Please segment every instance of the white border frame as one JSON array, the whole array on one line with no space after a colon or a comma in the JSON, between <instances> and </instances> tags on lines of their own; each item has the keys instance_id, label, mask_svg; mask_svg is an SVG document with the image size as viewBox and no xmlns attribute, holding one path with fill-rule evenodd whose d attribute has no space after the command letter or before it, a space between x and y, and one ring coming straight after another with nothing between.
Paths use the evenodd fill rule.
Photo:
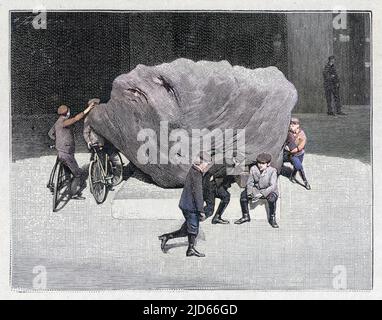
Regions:
<instances>
[{"instance_id":1,"label":"white border frame","mask_svg":"<svg viewBox=\"0 0 382 320\"><path fill-rule=\"evenodd\" d=\"M152 299L164 300L169 299L269 299L382 299L382 217L379 213L382 208L382 197L379 197L382 189L381 163L382 145L382 126L377 125L382 123L381 98L381 75L374 70L382 70L381 29L382 11L379 0L286 0L282 1L244 0L239 1L231 0L222 0L218 1L208 0L184 1L168 0L157 1L151 0L80 0L23 0L18 2L10 0L3 0L0 4L0 57L0 91L2 99L0 106L0 127L4 137L0 141L0 190L3 190L0 206L0 299L137 299L141 300ZM307 10L311 11L332 10L372 10L372 59L373 111L372 135L373 151L374 208L373 212L374 264L373 289L369 291L284 291L232 290L132 290L110 291L50 291L34 293L17 292L10 288L10 198L9 187L10 149L10 91L9 30L9 10L31 10L42 6L48 10L192 10L236 10L293 11Z\"/></svg>"}]
</instances>

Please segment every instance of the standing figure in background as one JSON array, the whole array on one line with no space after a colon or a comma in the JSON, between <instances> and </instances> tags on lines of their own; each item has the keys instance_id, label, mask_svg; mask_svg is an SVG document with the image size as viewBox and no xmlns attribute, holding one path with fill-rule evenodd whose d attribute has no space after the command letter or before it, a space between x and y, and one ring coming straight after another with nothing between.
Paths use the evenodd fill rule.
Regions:
<instances>
[{"instance_id":1,"label":"standing figure in background","mask_svg":"<svg viewBox=\"0 0 382 320\"><path fill-rule=\"evenodd\" d=\"M323 74L324 82L324 87L327 104L327 114L332 116L339 115L346 115L341 109L342 107L340 99L340 95L339 90L340 86L340 82L335 66L335 56L330 56L327 63L324 68ZM336 113L334 113L332 103L332 96L334 100L336 110Z\"/></svg>"},{"instance_id":2,"label":"standing figure in background","mask_svg":"<svg viewBox=\"0 0 382 320\"><path fill-rule=\"evenodd\" d=\"M300 127L300 122L298 118L292 116L290 123L288 135L285 147L284 162L291 162L293 166L293 171L289 179L294 183L296 182L296 175L298 171L306 189L310 191L311 187L306 178L302 163L304 158L305 151L305 147L307 140L306 136L304 132Z\"/></svg>"},{"instance_id":3,"label":"standing figure in background","mask_svg":"<svg viewBox=\"0 0 382 320\"><path fill-rule=\"evenodd\" d=\"M283 42L282 36L280 33L276 33L273 39L273 53L272 58L271 65L276 67L281 71L284 73L288 70L285 70L286 53L285 46Z\"/></svg>"},{"instance_id":4,"label":"standing figure in background","mask_svg":"<svg viewBox=\"0 0 382 320\"><path fill-rule=\"evenodd\" d=\"M192 165L187 175L179 204L179 207L182 211L185 221L179 230L159 236L159 240L161 241L161 248L163 252L166 252L165 247L168 240L171 239L188 236L188 248L186 252L186 256L204 257L205 255L197 251L195 247L196 238L199 231L199 221L205 220L206 216L203 207L204 202L203 195L203 175L207 172L210 167L211 162L211 156L202 151Z\"/></svg>"}]
</instances>

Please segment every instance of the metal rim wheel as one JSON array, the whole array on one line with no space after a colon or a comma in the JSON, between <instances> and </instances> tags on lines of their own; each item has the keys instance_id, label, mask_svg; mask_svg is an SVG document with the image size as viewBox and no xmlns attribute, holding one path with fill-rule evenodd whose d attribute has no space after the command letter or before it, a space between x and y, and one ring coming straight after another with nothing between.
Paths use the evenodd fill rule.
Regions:
<instances>
[{"instance_id":1,"label":"metal rim wheel","mask_svg":"<svg viewBox=\"0 0 382 320\"><path fill-rule=\"evenodd\" d=\"M97 161L92 161L90 164L89 170L89 174L91 189L91 191L95 200L97 204L100 204L104 202L106 198L107 189L105 180L103 176L102 171L100 167L100 163Z\"/></svg>"}]
</instances>

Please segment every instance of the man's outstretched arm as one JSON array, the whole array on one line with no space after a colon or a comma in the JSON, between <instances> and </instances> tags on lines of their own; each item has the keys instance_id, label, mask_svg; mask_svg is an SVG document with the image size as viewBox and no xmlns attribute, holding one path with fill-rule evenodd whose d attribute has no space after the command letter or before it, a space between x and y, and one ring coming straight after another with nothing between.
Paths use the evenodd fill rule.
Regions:
<instances>
[{"instance_id":1,"label":"man's outstretched arm","mask_svg":"<svg viewBox=\"0 0 382 320\"><path fill-rule=\"evenodd\" d=\"M69 119L67 119L63 122L63 126L66 127L70 126L74 124L84 118L85 115L93 109L95 105L93 104L92 104L83 111L78 114L75 116Z\"/></svg>"}]
</instances>

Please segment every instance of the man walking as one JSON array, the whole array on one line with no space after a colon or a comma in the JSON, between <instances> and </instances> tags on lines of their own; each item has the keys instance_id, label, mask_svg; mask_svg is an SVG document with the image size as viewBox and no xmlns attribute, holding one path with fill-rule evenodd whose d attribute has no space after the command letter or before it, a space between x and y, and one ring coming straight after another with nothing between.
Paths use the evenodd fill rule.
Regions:
<instances>
[{"instance_id":1,"label":"man walking","mask_svg":"<svg viewBox=\"0 0 382 320\"><path fill-rule=\"evenodd\" d=\"M339 78L335 66L335 56L330 56L327 63L324 68L323 74L324 82L324 87L327 104L327 114L331 116L336 116L333 110L332 101L334 97L334 101L337 115L347 115L340 109L342 108L340 100L340 96L339 92L340 84Z\"/></svg>"},{"instance_id":2,"label":"man walking","mask_svg":"<svg viewBox=\"0 0 382 320\"><path fill-rule=\"evenodd\" d=\"M158 237L161 242L161 248L164 253L166 252L165 247L168 240L171 239L188 236L188 248L186 254L188 256L204 257L205 255L199 252L195 249L195 243L199 228L199 220L205 220L205 215L203 211L203 187L202 183L203 179L203 174L207 172L211 163L211 158L206 152L201 152L198 157L194 162L187 175L179 204L179 208L180 208L186 221L183 224L180 229L171 233L164 234Z\"/></svg>"},{"instance_id":3,"label":"man walking","mask_svg":"<svg viewBox=\"0 0 382 320\"><path fill-rule=\"evenodd\" d=\"M260 199L266 199L269 206L269 223L274 229L279 227L276 221L276 203L278 198L277 175L277 170L270 166L271 159L271 155L267 153L260 153L256 159L256 164L251 167L249 176L245 190L241 193L240 202L243 217L236 221L235 224L241 224L246 222L250 222L249 207L249 200L256 201Z\"/></svg>"},{"instance_id":4,"label":"man walking","mask_svg":"<svg viewBox=\"0 0 382 320\"><path fill-rule=\"evenodd\" d=\"M51 139L55 141L55 146L58 153L58 159L62 161L70 170L74 177L70 190L72 198L80 200L84 199L81 195L82 175L82 171L79 167L74 155L75 151L75 143L73 129L73 125L82 119L95 105L91 104L82 112L71 118L70 117L70 108L65 105L60 106L57 111L59 118L49 131L48 134Z\"/></svg>"}]
</instances>

